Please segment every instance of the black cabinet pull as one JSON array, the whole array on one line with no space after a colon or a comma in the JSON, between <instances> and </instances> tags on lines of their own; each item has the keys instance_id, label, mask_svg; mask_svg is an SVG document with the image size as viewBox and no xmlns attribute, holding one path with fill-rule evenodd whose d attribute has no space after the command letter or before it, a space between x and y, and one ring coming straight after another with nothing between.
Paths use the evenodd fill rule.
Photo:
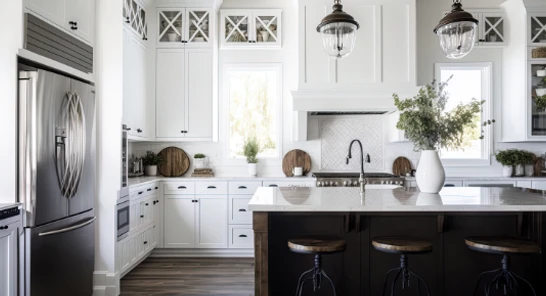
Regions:
<instances>
[{"instance_id":1,"label":"black cabinet pull","mask_svg":"<svg viewBox=\"0 0 546 296\"><path fill-rule=\"evenodd\" d=\"M159 187L155 187L155 190L159 189L157 188Z\"/></svg>"},{"instance_id":2,"label":"black cabinet pull","mask_svg":"<svg viewBox=\"0 0 546 296\"><path fill-rule=\"evenodd\" d=\"M144 205L148 206L150 204L147 203Z\"/></svg>"},{"instance_id":3,"label":"black cabinet pull","mask_svg":"<svg viewBox=\"0 0 546 296\"><path fill-rule=\"evenodd\" d=\"M455 185L453 184L445 184L444 187L455 187Z\"/></svg>"},{"instance_id":4,"label":"black cabinet pull","mask_svg":"<svg viewBox=\"0 0 546 296\"><path fill-rule=\"evenodd\" d=\"M147 190L148 192L152 190L153 189L149 188Z\"/></svg>"},{"instance_id":5,"label":"black cabinet pull","mask_svg":"<svg viewBox=\"0 0 546 296\"><path fill-rule=\"evenodd\" d=\"M248 236L246 235L242 234L238 236L241 238L245 238Z\"/></svg>"},{"instance_id":6,"label":"black cabinet pull","mask_svg":"<svg viewBox=\"0 0 546 296\"><path fill-rule=\"evenodd\" d=\"M125 131L126 130L127 131L131 131L131 128L130 127L126 127Z\"/></svg>"},{"instance_id":7,"label":"black cabinet pull","mask_svg":"<svg viewBox=\"0 0 546 296\"><path fill-rule=\"evenodd\" d=\"M69 21L69 24L72 25L77 26L77 22L71 21Z\"/></svg>"},{"instance_id":8,"label":"black cabinet pull","mask_svg":"<svg viewBox=\"0 0 546 296\"><path fill-rule=\"evenodd\" d=\"M238 189L247 189L247 187L245 186L239 186Z\"/></svg>"},{"instance_id":9,"label":"black cabinet pull","mask_svg":"<svg viewBox=\"0 0 546 296\"><path fill-rule=\"evenodd\" d=\"M69 27L72 29L70 30L77 30L77 28L78 27L74 26Z\"/></svg>"},{"instance_id":10,"label":"black cabinet pull","mask_svg":"<svg viewBox=\"0 0 546 296\"><path fill-rule=\"evenodd\" d=\"M130 23L130 18L128 17L126 17L126 21L124 22L129 23Z\"/></svg>"},{"instance_id":11,"label":"black cabinet pull","mask_svg":"<svg viewBox=\"0 0 546 296\"><path fill-rule=\"evenodd\" d=\"M187 189L186 186L179 186L178 189Z\"/></svg>"},{"instance_id":12,"label":"black cabinet pull","mask_svg":"<svg viewBox=\"0 0 546 296\"><path fill-rule=\"evenodd\" d=\"M271 184L271 185L268 186L270 187L277 187L279 186L275 184Z\"/></svg>"},{"instance_id":13,"label":"black cabinet pull","mask_svg":"<svg viewBox=\"0 0 546 296\"><path fill-rule=\"evenodd\" d=\"M144 41L148 40L148 38L144 37L143 38Z\"/></svg>"},{"instance_id":14,"label":"black cabinet pull","mask_svg":"<svg viewBox=\"0 0 546 296\"><path fill-rule=\"evenodd\" d=\"M144 218L144 215L140 215L140 218Z\"/></svg>"},{"instance_id":15,"label":"black cabinet pull","mask_svg":"<svg viewBox=\"0 0 546 296\"><path fill-rule=\"evenodd\" d=\"M216 189L216 187L214 186L208 186L207 189Z\"/></svg>"},{"instance_id":16,"label":"black cabinet pull","mask_svg":"<svg viewBox=\"0 0 546 296\"><path fill-rule=\"evenodd\" d=\"M142 133L143 131L139 128L138 130L137 128L137 133Z\"/></svg>"},{"instance_id":17,"label":"black cabinet pull","mask_svg":"<svg viewBox=\"0 0 546 296\"><path fill-rule=\"evenodd\" d=\"M242 212L246 212L246 209L240 209L237 211Z\"/></svg>"},{"instance_id":18,"label":"black cabinet pull","mask_svg":"<svg viewBox=\"0 0 546 296\"><path fill-rule=\"evenodd\" d=\"M149 242L145 241L144 240L144 244L147 244Z\"/></svg>"},{"instance_id":19,"label":"black cabinet pull","mask_svg":"<svg viewBox=\"0 0 546 296\"><path fill-rule=\"evenodd\" d=\"M139 195L143 194L143 191L139 191L141 192L138 192L138 196Z\"/></svg>"}]
</instances>

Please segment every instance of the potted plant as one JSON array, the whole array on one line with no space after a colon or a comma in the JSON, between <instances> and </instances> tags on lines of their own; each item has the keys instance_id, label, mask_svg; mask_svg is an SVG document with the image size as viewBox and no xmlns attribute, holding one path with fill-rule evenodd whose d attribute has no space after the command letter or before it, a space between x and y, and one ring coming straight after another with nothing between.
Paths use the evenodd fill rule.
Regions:
<instances>
[{"instance_id":1,"label":"potted plant","mask_svg":"<svg viewBox=\"0 0 546 296\"><path fill-rule=\"evenodd\" d=\"M468 104L460 104L451 111L445 112L448 96L445 90L448 82L436 84L435 80L432 83L420 89L418 95L412 98L402 100L394 93L395 105L400 112L400 117L396 127L400 130L404 131L407 138L414 143L414 149L422 152L416 174L417 184L421 192L430 193L438 193L443 187L445 180L445 172L438 154L438 149L460 149L463 143L462 136L466 127L471 126L475 120L475 115L481 111L481 105L486 101L480 101L473 99Z\"/></svg>"},{"instance_id":2,"label":"potted plant","mask_svg":"<svg viewBox=\"0 0 546 296\"><path fill-rule=\"evenodd\" d=\"M509 150L504 150L498 151L495 155L496 161L503 165L503 169L502 173L503 177L511 177L513 173L513 166L516 165L517 161L517 149L507 149Z\"/></svg>"},{"instance_id":3,"label":"potted plant","mask_svg":"<svg viewBox=\"0 0 546 296\"><path fill-rule=\"evenodd\" d=\"M248 165L249 175L254 177L257 176L257 164L258 162L257 155L259 152L259 145L258 141L255 136L245 140L245 141L243 149L243 154L246 158Z\"/></svg>"},{"instance_id":4,"label":"potted plant","mask_svg":"<svg viewBox=\"0 0 546 296\"><path fill-rule=\"evenodd\" d=\"M546 95L542 96L540 96L536 95L538 96L533 96L533 103L534 101L533 111L534 113L538 113L546 111Z\"/></svg>"},{"instance_id":5,"label":"potted plant","mask_svg":"<svg viewBox=\"0 0 546 296\"><path fill-rule=\"evenodd\" d=\"M145 156L143 158L144 170L146 175L149 176L156 176L157 174L157 166L163 162L163 159L161 155L155 154L155 153L151 151L147 151Z\"/></svg>"},{"instance_id":6,"label":"potted plant","mask_svg":"<svg viewBox=\"0 0 546 296\"><path fill-rule=\"evenodd\" d=\"M198 153L194 155L194 168L199 169L206 168L206 155L199 153Z\"/></svg>"},{"instance_id":7,"label":"potted plant","mask_svg":"<svg viewBox=\"0 0 546 296\"><path fill-rule=\"evenodd\" d=\"M522 150L518 150L518 152L516 158L517 159L516 164L515 176L522 176L526 175L528 176L532 176L534 172L533 163L536 157L534 154L528 151Z\"/></svg>"},{"instance_id":8,"label":"potted plant","mask_svg":"<svg viewBox=\"0 0 546 296\"><path fill-rule=\"evenodd\" d=\"M543 79L543 84L541 86L537 86L536 91L537 96L542 97L542 96L546 96L546 78Z\"/></svg>"}]
</instances>

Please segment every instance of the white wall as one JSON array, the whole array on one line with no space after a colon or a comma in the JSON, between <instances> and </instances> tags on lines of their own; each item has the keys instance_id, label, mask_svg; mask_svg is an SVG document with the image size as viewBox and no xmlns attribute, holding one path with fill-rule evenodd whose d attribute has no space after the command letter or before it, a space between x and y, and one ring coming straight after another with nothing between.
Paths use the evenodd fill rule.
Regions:
<instances>
[{"instance_id":1,"label":"white wall","mask_svg":"<svg viewBox=\"0 0 546 296\"><path fill-rule=\"evenodd\" d=\"M16 133L17 129L16 115L17 109L17 50L22 47L23 25L23 17L22 13L23 1L21 0L2 1L2 9L0 9L0 36L2 36L0 47L0 100L1 104L0 113L0 134L4 142L0 147L0 168L2 168L0 175L0 187L3 191L0 195L0 203L8 203L17 201L16 179L17 169L16 165L17 145L17 137Z\"/></svg>"}]
</instances>

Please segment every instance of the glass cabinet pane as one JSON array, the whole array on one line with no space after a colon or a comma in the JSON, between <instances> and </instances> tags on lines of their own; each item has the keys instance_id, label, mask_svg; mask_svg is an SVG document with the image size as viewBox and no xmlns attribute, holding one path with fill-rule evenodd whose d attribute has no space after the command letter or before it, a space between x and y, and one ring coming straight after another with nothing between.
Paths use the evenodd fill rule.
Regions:
<instances>
[{"instance_id":1,"label":"glass cabinet pane","mask_svg":"<svg viewBox=\"0 0 546 296\"><path fill-rule=\"evenodd\" d=\"M224 38L227 43L247 43L249 40L249 26L250 24L248 15L226 15L225 18Z\"/></svg>"},{"instance_id":2,"label":"glass cabinet pane","mask_svg":"<svg viewBox=\"0 0 546 296\"><path fill-rule=\"evenodd\" d=\"M139 7L137 3L133 0L132 2L131 0L131 17L130 24L132 28L136 31L138 31L138 27L139 11Z\"/></svg>"},{"instance_id":3,"label":"glass cabinet pane","mask_svg":"<svg viewBox=\"0 0 546 296\"><path fill-rule=\"evenodd\" d=\"M546 16L531 16L530 24L531 28L530 27L531 41L533 43L546 43Z\"/></svg>"},{"instance_id":4,"label":"glass cabinet pane","mask_svg":"<svg viewBox=\"0 0 546 296\"><path fill-rule=\"evenodd\" d=\"M209 11L205 11L189 10L187 16L189 23L188 25L189 29L189 34L187 38L188 43L205 43L209 41L210 37L210 15Z\"/></svg>"},{"instance_id":5,"label":"glass cabinet pane","mask_svg":"<svg viewBox=\"0 0 546 296\"><path fill-rule=\"evenodd\" d=\"M131 11L131 5L132 1L130 0L123 0L123 17L125 22L130 23Z\"/></svg>"},{"instance_id":6,"label":"glass cabinet pane","mask_svg":"<svg viewBox=\"0 0 546 296\"><path fill-rule=\"evenodd\" d=\"M144 9L140 9L139 17L139 21L138 32L143 39L146 40L147 38L147 32L146 17L146 13Z\"/></svg>"},{"instance_id":7,"label":"glass cabinet pane","mask_svg":"<svg viewBox=\"0 0 546 296\"><path fill-rule=\"evenodd\" d=\"M277 32L278 24L278 16L271 16L259 15L255 17L256 27L256 43L278 43L278 36Z\"/></svg>"},{"instance_id":8,"label":"glass cabinet pane","mask_svg":"<svg viewBox=\"0 0 546 296\"><path fill-rule=\"evenodd\" d=\"M484 36L485 42L492 43L504 43L504 21L503 17L497 16L484 16Z\"/></svg>"},{"instance_id":9,"label":"glass cabinet pane","mask_svg":"<svg viewBox=\"0 0 546 296\"><path fill-rule=\"evenodd\" d=\"M158 28L159 32L158 36L159 42L164 43L168 43L181 42L183 37L183 18L184 10L165 10L163 11L159 11L158 20Z\"/></svg>"},{"instance_id":10,"label":"glass cabinet pane","mask_svg":"<svg viewBox=\"0 0 546 296\"><path fill-rule=\"evenodd\" d=\"M531 75L532 99L532 136L546 136L546 74L542 70L546 69L546 64L532 64L530 68L532 72Z\"/></svg>"}]
</instances>

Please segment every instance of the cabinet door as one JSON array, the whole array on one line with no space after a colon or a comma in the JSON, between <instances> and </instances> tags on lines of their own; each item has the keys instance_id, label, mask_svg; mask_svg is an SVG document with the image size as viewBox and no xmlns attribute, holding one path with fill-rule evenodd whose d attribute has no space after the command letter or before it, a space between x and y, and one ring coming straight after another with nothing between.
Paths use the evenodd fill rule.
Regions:
<instances>
[{"instance_id":1,"label":"cabinet door","mask_svg":"<svg viewBox=\"0 0 546 296\"><path fill-rule=\"evenodd\" d=\"M228 219L227 215L228 209L227 204L228 200L227 196L217 195L211 195L209 196L198 196L198 214L196 234L197 234L196 248L226 248L228 241Z\"/></svg>"},{"instance_id":2,"label":"cabinet door","mask_svg":"<svg viewBox=\"0 0 546 296\"><path fill-rule=\"evenodd\" d=\"M187 8L186 11L185 40L186 46L195 47L212 46L212 31L211 18L212 10L210 9Z\"/></svg>"},{"instance_id":3,"label":"cabinet door","mask_svg":"<svg viewBox=\"0 0 546 296\"><path fill-rule=\"evenodd\" d=\"M158 28L157 41L158 47L184 47L185 36L184 31L186 31L186 13L184 8L162 8L157 10L157 18L158 22L157 27Z\"/></svg>"},{"instance_id":4,"label":"cabinet door","mask_svg":"<svg viewBox=\"0 0 546 296\"><path fill-rule=\"evenodd\" d=\"M17 244L17 225L16 223L8 225L8 230L0 231L0 262L3 262L0 265L0 295L15 296L17 292L17 259L18 255Z\"/></svg>"},{"instance_id":5,"label":"cabinet door","mask_svg":"<svg viewBox=\"0 0 546 296\"><path fill-rule=\"evenodd\" d=\"M546 46L546 13L528 13L528 23L529 45L534 46Z\"/></svg>"},{"instance_id":6,"label":"cabinet door","mask_svg":"<svg viewBox=\"0 0 546 296\"><path fill-rule=\"evenodd\" d=\"M130 28L124 26L123 31L123 121L129 129L128 133L133 136L136 132L136 124L134 115L136 111L135 106L134 99L137 95L135 85L132 83L135 79L134 62L136 58L135 48L133 46Z\"/></svg>"},{"instance_id":7,"label":"cabinet door","mask_svg":"<svg viewBox=\"0 0 546 296\"><path fill-rule=\"evenodd\" d=\"M212 107L213 95L212 89L213 87L213 55L211 50L207 49L186 49L186 91L186 100L187 106L185 136L187 138L212 139L213 105Z\"/></svg>"},{"instance_id":8,"label":"cabinet door","mask_svg":"<svg viewBox=\"0 0 546 296\"><path fill-rule=\"evenodd\" d=\"M186 107L185 96L186 91L185 82L185 53L184 49L158 49L157 52L156 91L156 138L181 138L184 136Z\"/></svg>"},{"instance_id":9,"label":"cabinet door","mask_svg":"<svg viewBox=\"0 0 546 296\"><path fill-rule=\"evenodd\" d=\"M196 218L195 205L196 205L194 196L180 195L172 195L170 196L165 196L164 210L165 212L165 248L191 248L195 247L195 230ZM211 223L217 218L213 217Z\"/></svg>"},{"instance_id":10,"label":"cabinet door","mask_svg":"<svg viewBox=\"0 0 546 296\"><path fill-rule=\"evenodd\" d=\"M235 47L246 46L247 44L252 42L251 29L252 23L250 11L244 10L222 10L221 14L220 37L221 47Z\"/></svg>"},{"instance_id":11,"label":"cabinet door","mask_svg":"<svg viewBox=\"0 0 546 296\"><path fill-rule=\"evenodd\" d=\"M281 47L281 38L282 40L281 31L281 10L256 10L253 14L253 35L253 40L255 45L269 47Z\"/></svg>"},{"instance_id":12,"label":"cabinet door","mask_svg":"<svg viewBox=\"0 0 546 296\"><path fill-rule=\"evenodd\" d=\"M57 24L63 27L66 27L65 22L66 11L65 2L67 0L26 0L25 3L26 8Z\"/></svg>"},{"instance_id":13,"label":"cabinet door","mask_svg":"<svg viewBox=\"0 0 546 296\"><path fill-rule=\"evenodd\" d=\"M64 25L77 35L88 42L92 43L94 39L94 24L95 0L70 0L66 2L66 16Z\"/></svg>"},{"instance_id":14,"label":"cabinet door","mask_svg":"<svg viewBox=\"0 0 546 296\"><path fill-rule=\"evenodd\" d=\"M133 75L134 79L129 86L134 89L133 96L134 94L132 104L134 104L133 109L134 114L129 115L134 117L134 128L129 133L140 138L145 138L148 136L147 113L146 114L147 101L146 97L147 91L146 83L147 69L147 49L137 36L133 35L131 39L131 43L133 48Z\"/></svg>"},{"instance_id":15,"label":"cabinet door","mask_svg":"<svg viewBox=\"0 0 546 296\"><path fill-rule=\"evenodd\" d=\"M484 31L481 33L482 39L480 45L485 46L499 46L505 44L505 33L504 29L505 23L504 19L506 19L502 13L482 13L482 17L480 25L480 29Z\"/></svg>"}]
</instances>

